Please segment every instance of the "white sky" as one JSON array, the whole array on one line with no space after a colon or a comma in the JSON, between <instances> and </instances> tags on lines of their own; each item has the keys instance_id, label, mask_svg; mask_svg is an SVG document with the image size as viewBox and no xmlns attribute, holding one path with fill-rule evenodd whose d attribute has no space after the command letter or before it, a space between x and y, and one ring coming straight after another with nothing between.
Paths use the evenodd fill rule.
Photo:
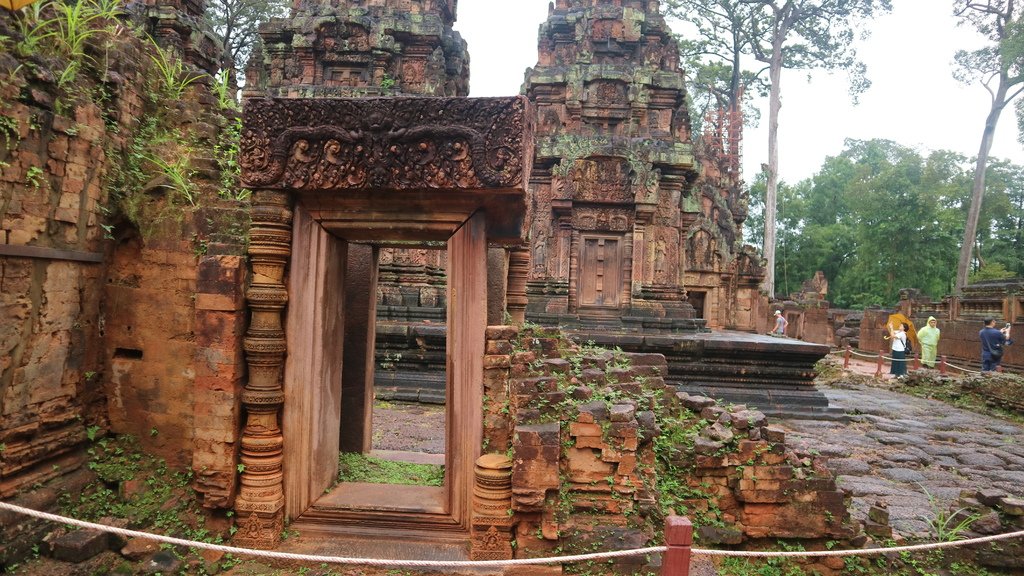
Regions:
<instances>
[{"instance_id":1,"label":"white sky","mask_svg":"<svg viewBox=\"0 0 1024 576\"><path fill-rule=\"evenodd\" d=\"M883 138L917 148L922 154L939 149L953 150L972 158L978 150L984 119L989 109L989 93L980 85L962 86L951 75L953 54L957 49L978 46L983 40L972 29L955 25L951 0L895 0L893 13L874 20L871 37L857 47L873 84L855 107L851 104L844 73L814 72L809 82L805 71L785 71L782 80L782 109L780 115L780 176L790 184L814 175L826 157L841 153L845 138L862 139ZM505 96L519 93L526 68L537 64L537 26L547 18L548 0L459 0L456 28L468 42L471 61L471 96ZM744 137L744 175L751 182L762 164L767 162L767 98L758 103L763 115L759 128L747 128ZM1012 106L1001 115L991 155L1024 164L1024 149L1017 141L1016 121Z\"/></svg>"}]
</instances>

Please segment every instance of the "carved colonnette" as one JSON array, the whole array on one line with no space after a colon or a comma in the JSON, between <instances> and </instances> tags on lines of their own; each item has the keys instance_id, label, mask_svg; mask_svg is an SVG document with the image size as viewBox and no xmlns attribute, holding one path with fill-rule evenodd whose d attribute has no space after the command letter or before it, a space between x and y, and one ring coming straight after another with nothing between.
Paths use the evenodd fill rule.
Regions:
<instances>
[{"instance_id":1,"label":"carved colonnette","mask_svg":"<svg viewBox=\"0 0 1024 576\"><path fill-rule=\"evenodd\" d=\"M240 525L234 541L239 545L260 548L272 548L277 544L283 525L283 503L282 479L283 439L279 418L284 399L282 380L286 347L282 316L288 297L284 276L290 254L292 214L289 195L283 191L257 190L254 195L249 251L253 272L252 283L245 296L252 314L244 345L249 377L241 400L247 413L242 435L241 463L244 467L241 477L241 487L235 506Z\"/></svg>"},{"instance_id":2,"label":"carved colonnette","mask_svg":"<svg viewBox=\"0 0 1024 576\"><path fill-rule=\"evenodd\" d=\"M475 483L473 491L472 543L470 556L471 560L504 560L513 558L513 550L511 544L514 519L511 513L512 505L512 460L503 454L484 454L476 460Z\"/></svg>"}]
</instances>

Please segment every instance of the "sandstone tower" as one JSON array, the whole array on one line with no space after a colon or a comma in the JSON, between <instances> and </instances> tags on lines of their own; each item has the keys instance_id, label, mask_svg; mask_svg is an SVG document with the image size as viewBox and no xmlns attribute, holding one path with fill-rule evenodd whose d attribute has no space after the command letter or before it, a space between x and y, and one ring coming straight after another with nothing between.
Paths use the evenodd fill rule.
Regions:
<instances>
[{"instance_id":1,"label":"sandstone tower","mask_svg":"<svg viewBox=\"0 0 1024 576\"><path fill-rule=\"evenodd\" d=\"M586 328L601 326L630 331L692 331L707 327L753 328L749 312L760 272L752 253L738 248L739 228L745 216L737 172L716 166L729 148L711 138L697 144L691 136L684 75L679 63L679 50L656 0L557 0L539 33L537 66L527 71L524 90L536 110L536 155L531 185L533 216L530 229L531 268L529 273L527 318L541 323ZM746 313L737 318L737 288L743 284ZM702 178L702 160L707 161L709 178Z\"/></svg>"}]
</instances>

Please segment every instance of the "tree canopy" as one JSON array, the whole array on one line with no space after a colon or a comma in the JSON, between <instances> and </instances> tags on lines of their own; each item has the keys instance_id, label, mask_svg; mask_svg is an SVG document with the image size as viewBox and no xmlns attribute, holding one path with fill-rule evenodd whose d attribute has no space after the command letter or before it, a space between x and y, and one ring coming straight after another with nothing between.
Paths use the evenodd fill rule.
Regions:
<instances>
[{"instance_id":1,"label":"tree canopy","mask_svg":"<svg viewBox=\"0 0 1024 576\"><path fill-rule=\"evenodd\" d=\"M259 25L268 19L287 15L288 3L284 0L210 0L206 14L221 43L221 68L229 71L231 79L236 79L244 68L253 48L261 41L259 34Z\"/></svg>"},{"instance_id":2,"label":"tree canopy","mask_svg":"<svg viewBox=\"0 0 1024 576\"><path fill-rule=\"evenodd\" d=\"M938 151L922 156L917 150L888 140L847 140L843 153L826 159L817 174L792 186L782 183L778 191L779 258L775 266L781 293L797 292L801 283L820 269L830 282L830 301L843 308L894 303L901 288L917 288L937 299L953 289L959 241L964 225L972 185L971 160L954 152ZM1000 277L1024 273L1024 167L996 160L989 167L989 192L991 198L982 214L979 238L986 269ZM757 234L762 216L766 181L762 177L752 186L752 232Z\"/></svg>"},{"instance_id":3,"label":"tree canopy","mask_svg":"<svg viewBox=\"0 0 1024 576\"><path fill-rule=\"evenodd\" d=\"M669 0L669 13L691 23L697 30L696 40L689 44L683 43L684 53L689 46L697 59L696 78L710 77L716 80L709 86L727 90L726 99L735 104L738 89L751 82L762 82L766 73L769 100L768 127L768 163L766 167L763 251L769 269L764 288L771 295L775 288L774 264L776 259L776 201L778 181L778 128L781 103L781 73L782 69L843 69L850 74L853 99L869 86L864 65L856 59L854 39L867 33L864 24L876 13L891 10L891 0L711 0ZM761 68L751 72L740 72L742 54L761 64Z\"/></svg>"}]
</instances>

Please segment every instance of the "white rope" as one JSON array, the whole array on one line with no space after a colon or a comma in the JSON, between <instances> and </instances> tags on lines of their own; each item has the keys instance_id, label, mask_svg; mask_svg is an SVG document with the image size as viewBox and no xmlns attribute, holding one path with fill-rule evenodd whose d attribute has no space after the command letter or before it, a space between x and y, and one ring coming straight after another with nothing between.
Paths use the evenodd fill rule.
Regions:
<instances>
[{"instance_id":1,"label":"white rope","mask_svg":"<svg viewBox=\"0 0 1024 576\"><path fill-rule=\"evenodd\" d=\"M695 549L691 552L695 555L747 557L817 557L840 556L865 556L904 552L914 552L972 545L1008 539L1024 537L1024 530L1015 532L964 540L941 542L926 544L854 550L799 551L775 552L713 550L702 550Z\"/></svg>"},{"instance_id":2,"label":"white rope","mask_svg":"<svg viewBox=\"0 0 1024 576\"><path fill-rule=\"evenodd\" d=\"M285 560L337 564L356 564L376 566L412 567L435 568L497 567L518 565L567 563L642 555L652 553L664 552L668 547L659 546L636 549L542 558L528 558L508 560L464 561L397 560L310 555L262 550L256 550L188 540L115 527L70 518L38 511L0 501L0 508L14 512L54 522L136 538L141 538L181 546L218 551L233 554Z\"/></svg>"},{"instance_id":3,"label":"white rope","mask_svg":"<svg viewBox=\"0 0 1024 576\"><path fill-rule=\"evenodd\" d=\"M46 520L130 537L147 539L187 547L219 551L227 553L285 560L338 564L356 564L382 566L444 568L457 567L497 567L517 565L568 563L666 552L668 546L658 546L627 550L541 558L528 558L507 560L463 561L396 560L310 555L241 548L187 540L88 522L38 511L0 501L1 509ZM1015 532L964 540L905 546L851 550L801 551L740 551L691 548L691 555L771 558L782 557L868 556L899 552L912 552L964 546L1009 539L1024 537L1024 530Z\"/></svg>"}]
</instances>

